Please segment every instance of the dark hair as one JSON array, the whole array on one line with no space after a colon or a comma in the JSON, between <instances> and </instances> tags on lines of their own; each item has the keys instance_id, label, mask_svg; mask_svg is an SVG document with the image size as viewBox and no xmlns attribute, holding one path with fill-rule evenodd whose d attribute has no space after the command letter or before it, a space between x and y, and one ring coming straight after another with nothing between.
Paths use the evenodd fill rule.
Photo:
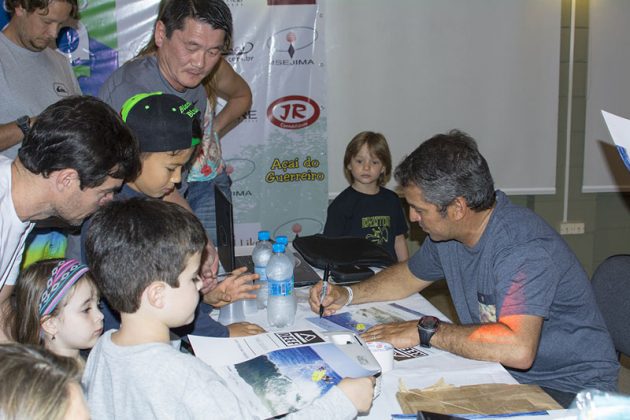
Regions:
<instances>
[{"instance_id":1,"label":"dark hair","mask_svg":"<svg viewBox=\"0 0 630 420\"><path fill-rule=\"evenodd\" d=\"M380 174L378 180L378 186L384 186L387 182L391 174L392 164L391 154L386 139L382 134L369 131L364 131L355 135L347 147L345 152L343 166L344 164L344 173L347 179L350 183L354 182L351 171L347 168L351 162L352 158L358 154L363 145L367 145L368 150L370 154L378 158L382 163L385 170L384 173Z\"/></svg>"},{"instance_id":2,"label":"dark hair","mask_svg":"<svg viewBox=\"0 0 630 420\"><path fill-rule=\"evenodd\" d=\"M13 15L17 7L22 7L28 13L32 13L38 9L42 9L48 12L48 8L52 1L56 1L65 2L71 5L70 17L74 19L79 19L78 7L77 0L5 0L5 5L7 12L11 15Z\"/></svg>"},{"instance_id":3,"label":"dark hair","mask_svg":"<svg viewBox=\"0 0 630 420\"><path fill-rule=\"evenodd\" d=\"M134 313L139 309L142 292L153 282L162 281L173 287L179 287L178 276L183 272L190 257L198 252L202 252L207 242L205 230L199 221L191 212L176 204L149 198L132 198L128 200L110 202L95 213L87 233L86 250L89 266L96 283L113 308L124 313Z\"/></svg>"},{"instance_id":4,"label":"dark hair","mask_svg":"<svg viewBox=\"0 0 630 420\"><path fill-rule=\"evenodd\" d=\"M445 134L438 134L423 143L400 163L395 171L395 178L401 186L406 187L412 184L420 188L426 201L436 205L444 215L448 206L454 199L461 196L465 199L469 208L476 211L481 211L491 208L495 201L495 193L493 180L486 161L479 151L473 138L463 132L457 130L453 130Z\"/></svg>"},{"instance_id":5,"label":"dark hair","mask_svg":"<svg viewBox=\"0 0 630 420\"><path fill-rule=\"evenodd\" d=\"M99 99L89 96L72 96L61 100L45 109L38 117L32 128L25 137L17 154L24 167L33 173L47 177L54 171L70 168L77 171L81 188L94 188L104 183L108 176L127 181L135 179L141 168L137 141L115 111Z\"/></svg>"},{"instance_id":6,"label":"dark hair","mask_svg":"<svg viewBox=\"0 0 630 420\"><path fill-rule=\"evenodd\" d=\"M0 347L0 375L3 379L0 383L0 417L5 419L59 420L64 419L70 402L70 383L80 387L81 368L75 359L56 355L42 347L11 343L2 343Z\"/></svg>"},{"instance_id":7,"label":"dark hair","mask_svg":"<svg viewBox=\"0 0 630 420\"><path fill-rule=\"evenodd\" d=\"M174 31L183 29L186 18L191 18L210 25L214 30L219 29L225 31L225 37L223 49L227 50L231 44L232 30L233 26L232 21L232 16L229 7L221 0L165 0L160 7L157 20L164 24L166 37L170 39ZM154 36L152 36L149 42L137 55L142 56L154 54L157 49Z\"/></svg>"}]
</instances>

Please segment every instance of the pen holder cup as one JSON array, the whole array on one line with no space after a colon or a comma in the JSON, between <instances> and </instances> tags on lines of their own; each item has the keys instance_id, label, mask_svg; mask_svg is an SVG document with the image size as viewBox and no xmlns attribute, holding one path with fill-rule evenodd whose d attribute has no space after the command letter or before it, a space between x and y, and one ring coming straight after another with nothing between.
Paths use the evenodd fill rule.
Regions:
<instances>
[{"instance_id":1,"label":"pen holder cup","mask_svg":"<svg viewBox=\"0 0 630 420\"><path fill-rule=\"evenodd\" d=\"M220 308L219 316L218 321L224 325L228 325L234 323L241 322L245 321L244 300L240 300L231 303Z\"/></svg>"}]
</instances>

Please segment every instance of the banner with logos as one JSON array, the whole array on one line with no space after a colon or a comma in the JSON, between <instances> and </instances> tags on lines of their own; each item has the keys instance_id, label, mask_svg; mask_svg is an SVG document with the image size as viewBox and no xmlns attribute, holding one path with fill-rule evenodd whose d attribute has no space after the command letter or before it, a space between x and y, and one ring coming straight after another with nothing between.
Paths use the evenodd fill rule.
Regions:
<instances>
[{"instance_id":1,"label":"banner with logos","mask_svg":"<svg viewBox=\"0 0 630 420\"><path fill-rule=\"evenodd\" d=\"M240 123L222 139L223 155L233 182L232 189L235 217L236 246L253 245L259 229L271 230L272 236L283 234L292 239L296 233L307 235L322 232L326 216L328 180L327 159L326 76L323 14L315 0L225 0L233 13L234 29L232 49L225 58L249 84L253 93L253 107L242 118ZM57 46L71 61L84 94L96 94L100 86L113 71L132 57L150 39L160 0L79 0L81 19L60 31ZM0 25L4 26L9 17L0 13Z\"/></svg>"},{"instance_id":2,"label":"banner with logos","mask_svg":"<svg viewBox=\"0 0 630 420\"><path fill-rule=\"evenodd\" d=\"M227 59L249 84L253 92L253 105L240 124L222 140L223 151L233 180L232 190L237 224L235 232L237 246L251 245L259 229L269 229L272 236L283 234L292 239L296 233L307 235L322 232L326 216L328 180L327 175L326 73L324 44L323 17L317 5L302 0L257 2L245 1L228 1L234 16L234 37L233 48Z\"/></svg>"}]
</instances>

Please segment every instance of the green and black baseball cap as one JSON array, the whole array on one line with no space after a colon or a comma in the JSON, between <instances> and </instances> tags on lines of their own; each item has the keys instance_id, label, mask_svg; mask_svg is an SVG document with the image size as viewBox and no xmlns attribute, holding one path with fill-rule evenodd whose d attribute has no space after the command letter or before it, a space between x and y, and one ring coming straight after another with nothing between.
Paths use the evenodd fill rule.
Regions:
<instances>
[{"instance_id":1,"label":"green and black baseball cap","mask_svg":"<svg viewBox=\"0 0 630 420\"><path fill-rule=\"evenodd\" d=\"M121 116L123 120L131 130L139 143L140 152L164 152L181 150L193 147L200 143L202 134L200 112L192 103L188 102L177 96L160 92L139 93L130 98L122 105Z\"/></svg>"}]
</instances>

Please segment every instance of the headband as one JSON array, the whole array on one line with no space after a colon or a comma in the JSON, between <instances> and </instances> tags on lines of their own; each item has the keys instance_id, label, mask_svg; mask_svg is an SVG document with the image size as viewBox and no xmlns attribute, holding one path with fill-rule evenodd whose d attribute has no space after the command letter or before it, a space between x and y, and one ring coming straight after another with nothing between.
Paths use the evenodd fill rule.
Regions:
<instances>
[{"instance_id":1,"label":"headband","mask_svg":"<svg viewBox=\"0 0 630 420\"><path fill-rule=\"evenodd\" d=\"M51 313L74 284L89 270L87 266L74 259L67 259L59 262L53 269L50 276L47 281L45 290L40 298L39 309L39 313L40 317Z\"/></svg>"}]
</instances>

